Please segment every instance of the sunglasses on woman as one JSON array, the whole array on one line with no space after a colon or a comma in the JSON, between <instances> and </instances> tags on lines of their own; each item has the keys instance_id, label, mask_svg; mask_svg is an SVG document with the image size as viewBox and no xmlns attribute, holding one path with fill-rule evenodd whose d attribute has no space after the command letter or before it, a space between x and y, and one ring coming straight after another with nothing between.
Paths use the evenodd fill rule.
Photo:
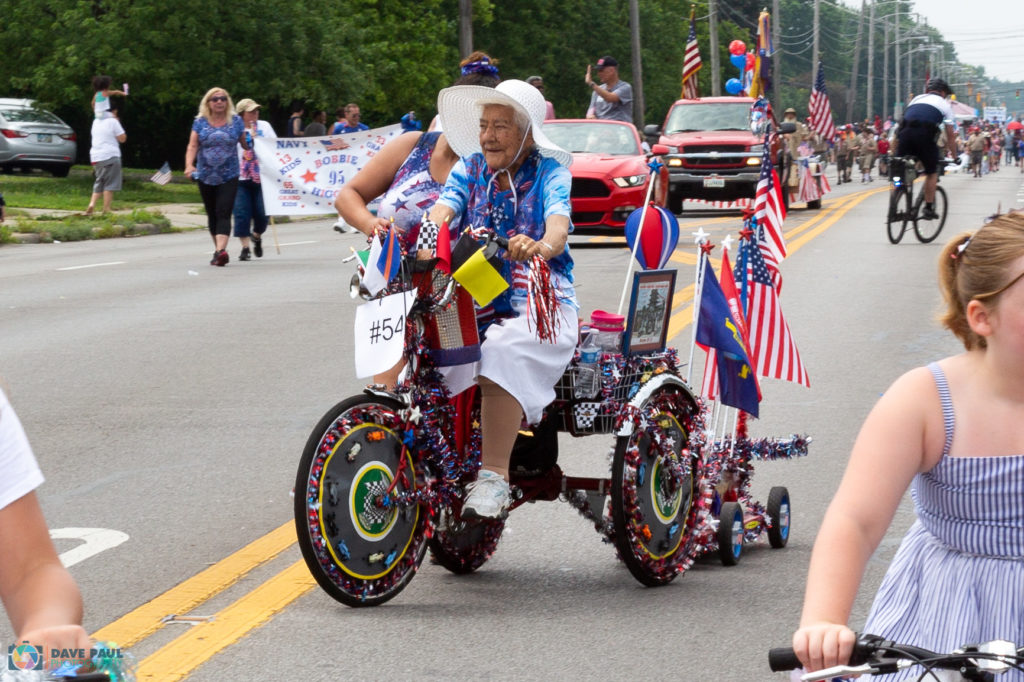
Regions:
<instances>
[{"instance_id":1,"label":"sunglasses on woman","mask_svg":"<svg viewBox=\"0 0 1024 682\"><path fill-rule=\"evenodd\" d=\"M209 101L213 102L224 101L226 102L228 98L224 96L214 96L216 97L211 97Z\"/></svg>"}]
</instances>

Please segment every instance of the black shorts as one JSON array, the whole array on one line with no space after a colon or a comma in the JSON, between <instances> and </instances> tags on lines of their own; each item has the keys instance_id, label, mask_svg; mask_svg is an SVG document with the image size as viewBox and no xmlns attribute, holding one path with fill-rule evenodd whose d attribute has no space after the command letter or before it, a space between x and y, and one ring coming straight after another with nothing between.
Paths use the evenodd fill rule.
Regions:
<instances>
[{"instance_id":1,"label":"black shorts","mask_svg":"<svg viewBox=\"0 0 1024 682\"><path fill-rule=\"evenodd\" d=\"M937 131L935 126L926 126L901 128L898 134L898 156L913 156L919 159L926 174L936 173L940 156L936 140Z\"/></svg>"}]
</instances>

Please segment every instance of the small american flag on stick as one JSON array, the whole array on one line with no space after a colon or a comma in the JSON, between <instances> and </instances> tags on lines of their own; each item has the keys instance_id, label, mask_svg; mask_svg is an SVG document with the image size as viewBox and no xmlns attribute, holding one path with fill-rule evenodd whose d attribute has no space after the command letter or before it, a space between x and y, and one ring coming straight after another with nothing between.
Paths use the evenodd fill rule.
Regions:
<instances>
[{"instance_id":1,"label":"small american flag on stick","mask_svg":"<svg viewBox=\"0 0 1024 682\"><path fill-rule=\"evenodd\" d=\"M165 185L169 183L172 177L172 173L168 162L165 162L157 172L151 177L151 181L160 185Z\"/></svg>"}]
</instances>

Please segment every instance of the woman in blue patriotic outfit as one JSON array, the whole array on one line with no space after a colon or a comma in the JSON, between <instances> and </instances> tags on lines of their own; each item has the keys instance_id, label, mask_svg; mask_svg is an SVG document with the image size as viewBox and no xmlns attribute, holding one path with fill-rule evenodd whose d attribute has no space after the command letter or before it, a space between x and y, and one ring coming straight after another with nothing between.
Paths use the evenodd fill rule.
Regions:
<instances>
[{"instance_id":1,"label":"woman in blue patriotic outfit","mask_svg":"<svg viewBox=\"0 0 1024 682\"><path fill-rule=\"evenodd\" d=\"M194 119L185 158L185 175L197 181L208 219L208 227L216 248L210 265L223 266L230 262L226 249L231 234L231 220L240 174L239 159L236 150L236 144L248 149L243 120L235 111L229 95L223 88L214 87L207 91L200 102L198 115Z\"/></svg>"},{"instance_id":2,"label":"woman in blue patriotic outfit","mask_svg":"<svg viewBox=\"0 0 1024 682\"><path fill-rule=\"evenodd\" d=\"M449 222L453 241L467 228L489 228L510 241L501 274L511 286L477 314L482 333L481 359L474 364L442 369L451 391L456 394L476 382L481 388L482 454L483 465L477 481L470 483L462 514L468 518L502 518L509 507L508 469L510 453L524 416L530 424L540 420L543 408L554 399L554 386L573 356L578 334L578 308L572 281L572 262L567 243L570 230L570 154L550 141L542 130L546 106L539 90L520 80L508 80L493 89L477 86L455 86L441 91L437 105L449 145L462 158L453 169L429 218L436 223ZM529 263L536 255L548 262L559 305L553 312L556 331L552 339L540 340L537 321L528 309Z\"/></svg>"}]
</instances>

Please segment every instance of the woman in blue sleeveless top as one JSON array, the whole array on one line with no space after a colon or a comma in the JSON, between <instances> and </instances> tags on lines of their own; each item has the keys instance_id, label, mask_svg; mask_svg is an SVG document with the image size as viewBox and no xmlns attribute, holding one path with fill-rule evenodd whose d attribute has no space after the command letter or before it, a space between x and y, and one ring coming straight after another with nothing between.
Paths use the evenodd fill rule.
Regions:
<instances>
[{"instance_id":1,"label":"woman in blue sleeveless top","mask_svg":"<svg viewBox=\"0 0 1024 682\"><path fill-rule=\"evenodd\" d=\"M967 232L952 240L939 256L940 283L947 309L941 321L964 343L965 352L908 372L887 390L868 417L854 445L847 471L823 521L812 555L801 625L793 638L794 650L809 671L846 663L856 639L846 623L865 565L884 535L908 485L912 491L917 519L904 539L880 587L863 632L938 652L950 652L964 644L1001 639L1024 645L1024 430L1018 426L1024 422L1024 213L996 217L972 235ZM920 667L877 680L918 679ZM1010 670L1007 680L1024 680L1024 673Z\"/></svg>"}]
</instances>

